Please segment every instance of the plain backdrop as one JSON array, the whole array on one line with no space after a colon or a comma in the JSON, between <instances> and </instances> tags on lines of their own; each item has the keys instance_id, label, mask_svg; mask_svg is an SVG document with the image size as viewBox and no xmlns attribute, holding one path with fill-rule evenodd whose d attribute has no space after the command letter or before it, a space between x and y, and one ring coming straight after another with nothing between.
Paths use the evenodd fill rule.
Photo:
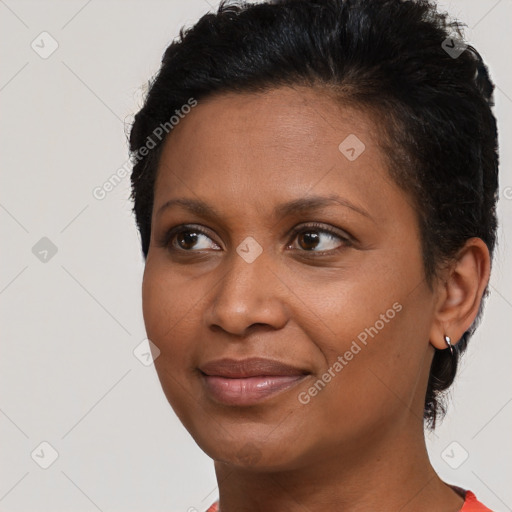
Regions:
<instances>
[{"instance_id":1,"label":"plain backdrop","mask_svg":"<svg viewBox=\"0 0 512 512\"><path fill-rule=\"evenodd\" d=\"M0 97L1 161L0 210L2 253L0 268L1 344L0 373L0 508L1 512L177 511L205 510L218 495L212 462L196 445L178 421L163 394L153 366L147 364L140 292L143 263L129 196L129 177L124 179L101 201L92 193L128 160L126 132L142 100L145 85L158 69L162 54L183 25L189 26L218 3L204 0L76 0L46 1L0 0ZM497 86L495 96L501 148L500 219L499 240L484 321L473 338L453 391L449 414L436 433L428 437L429 454L436 469L446 481L473 490L482 501L497 511L512 510L512 446L511 325L512 307L511 250L512 176L511 172L512 76L510 63L512 0L453 0L440 5L467 24L466 39L482 53Z\"/></svg>"}]
</instances>

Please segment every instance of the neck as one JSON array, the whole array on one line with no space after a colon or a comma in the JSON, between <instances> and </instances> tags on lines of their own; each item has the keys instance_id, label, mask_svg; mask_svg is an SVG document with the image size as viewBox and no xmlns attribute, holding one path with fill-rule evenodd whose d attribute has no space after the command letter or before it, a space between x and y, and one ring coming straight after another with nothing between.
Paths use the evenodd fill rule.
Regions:
<instances>
[{"instance_id":1,"label":"neck","mask_svg":"<svg viewBox=\"0 0 512 512\"><path fill-rule=\"evenodd\" d=\"M318 512L328 510L348 512L361 512L371 510L383 512L430 512L434 510L441 512L459 512L464 500L439 478L430 464L426 447L422 421L412 413L401 428L395 426L383 435L383 429L376 429L377 434L365 438L363 446L334 450L330 448L329 453L316 453L316 457L301 461L286 469L264 468L243 468L219 462L215 463L216 476L219 483L220 512L295 512L301 511Z\"/></svg>"}]
</instances>

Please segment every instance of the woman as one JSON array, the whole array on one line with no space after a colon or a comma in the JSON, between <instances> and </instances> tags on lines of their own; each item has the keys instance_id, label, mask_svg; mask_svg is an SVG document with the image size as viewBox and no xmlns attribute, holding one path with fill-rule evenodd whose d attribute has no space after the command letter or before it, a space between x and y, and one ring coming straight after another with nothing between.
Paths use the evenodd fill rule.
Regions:
<instances>
[{"instance_id":1,"label":"woman","mask_svg":"<svg viewBox=\"0 0 512 512\"><path fill-rule=\"evenodd\" d=\"M207 15L170 45L131 131L133 201L146 264L143 285L143 311L148 337L159 351L155 366L167 400L199 446L214 460L220 498L209 511L444 511L487 511L471 491L444 483L431 466L425 445L424 426L433 430L444 413L443 393L452 384L459 360L479 320L487 290L495 241L498 167L496 122L491 110L493 86L479 54L454 34L459 30L426 1L374 0L282 0L251 5L222 4L217 13Z\"/></svg>"}]
</instances>

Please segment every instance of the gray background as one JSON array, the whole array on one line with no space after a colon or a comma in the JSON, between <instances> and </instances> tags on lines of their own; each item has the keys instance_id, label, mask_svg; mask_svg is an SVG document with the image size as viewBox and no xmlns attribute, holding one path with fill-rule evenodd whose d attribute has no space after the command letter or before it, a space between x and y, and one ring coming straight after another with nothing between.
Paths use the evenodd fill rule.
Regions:
<instances>
[{"instance_id":1,"label":"gray background","mask_svg":"<svg viewBox=\"0 0 512 512\"><path fill-rule=\"evenodd\" d=\"M140 290L143 265L129 197L129 177L125 179L101 201L91 192L110 178L127 160L126 130L140 104L145 83L157 71L162 53L183 24L189 25L218 3L204 0L127 1L115 0L46 1L0 0L0 37L1 167L0 210L2 253L0 268L1 347L0 372L0 426L1 432L0 511L172 511L203 510L218 496L212 461L195 446L166 401L152 365L144 366L145 334L141 311ZM473 490L484 503L499 511L512 510L511 463L512 392L510 366L512 351L511 221L512 203L511 147L512 81L510 62L512 0L455 0L440 4L469 25L465 36L485 57L497 86L496 99L501 148L500 225L499 240L484 321L471 343L455 386L449 416L428 442L432 462L444 480Z\"/></svg>"}]
</instances>

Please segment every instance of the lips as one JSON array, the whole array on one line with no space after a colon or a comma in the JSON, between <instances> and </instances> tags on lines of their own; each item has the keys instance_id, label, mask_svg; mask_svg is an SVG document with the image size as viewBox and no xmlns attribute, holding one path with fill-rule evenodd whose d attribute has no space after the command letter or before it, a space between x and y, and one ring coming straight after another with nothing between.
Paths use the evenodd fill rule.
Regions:
<instances>
[{"instance_id":1,"label":"lips","mask_svg":"<svg viewBox=\"0 0 512 512\"><path fill-rule=\"evenodd\" d=\"M212 361L201 366L200 370L207 375L212 376L219 376L229 378L242 378L264 376L280 376L303 375L309 373L302 369L273 360L261 358L254 358L238 360L225 358L223 359Z\"/></svg>"},{"instance_id":2,"label":"lips","mask_svg":"<svg viewBox=\"0 0 512 512\"><path fill-rule=\"evenodd\" d=\"M254 405L294 386L306 378L309 373L307 370L274 360L261 358L252 358L243 360L223 359L212 361L199 367L207 394L215 401L227 405Z\"/></svg>"}]
</instances>

